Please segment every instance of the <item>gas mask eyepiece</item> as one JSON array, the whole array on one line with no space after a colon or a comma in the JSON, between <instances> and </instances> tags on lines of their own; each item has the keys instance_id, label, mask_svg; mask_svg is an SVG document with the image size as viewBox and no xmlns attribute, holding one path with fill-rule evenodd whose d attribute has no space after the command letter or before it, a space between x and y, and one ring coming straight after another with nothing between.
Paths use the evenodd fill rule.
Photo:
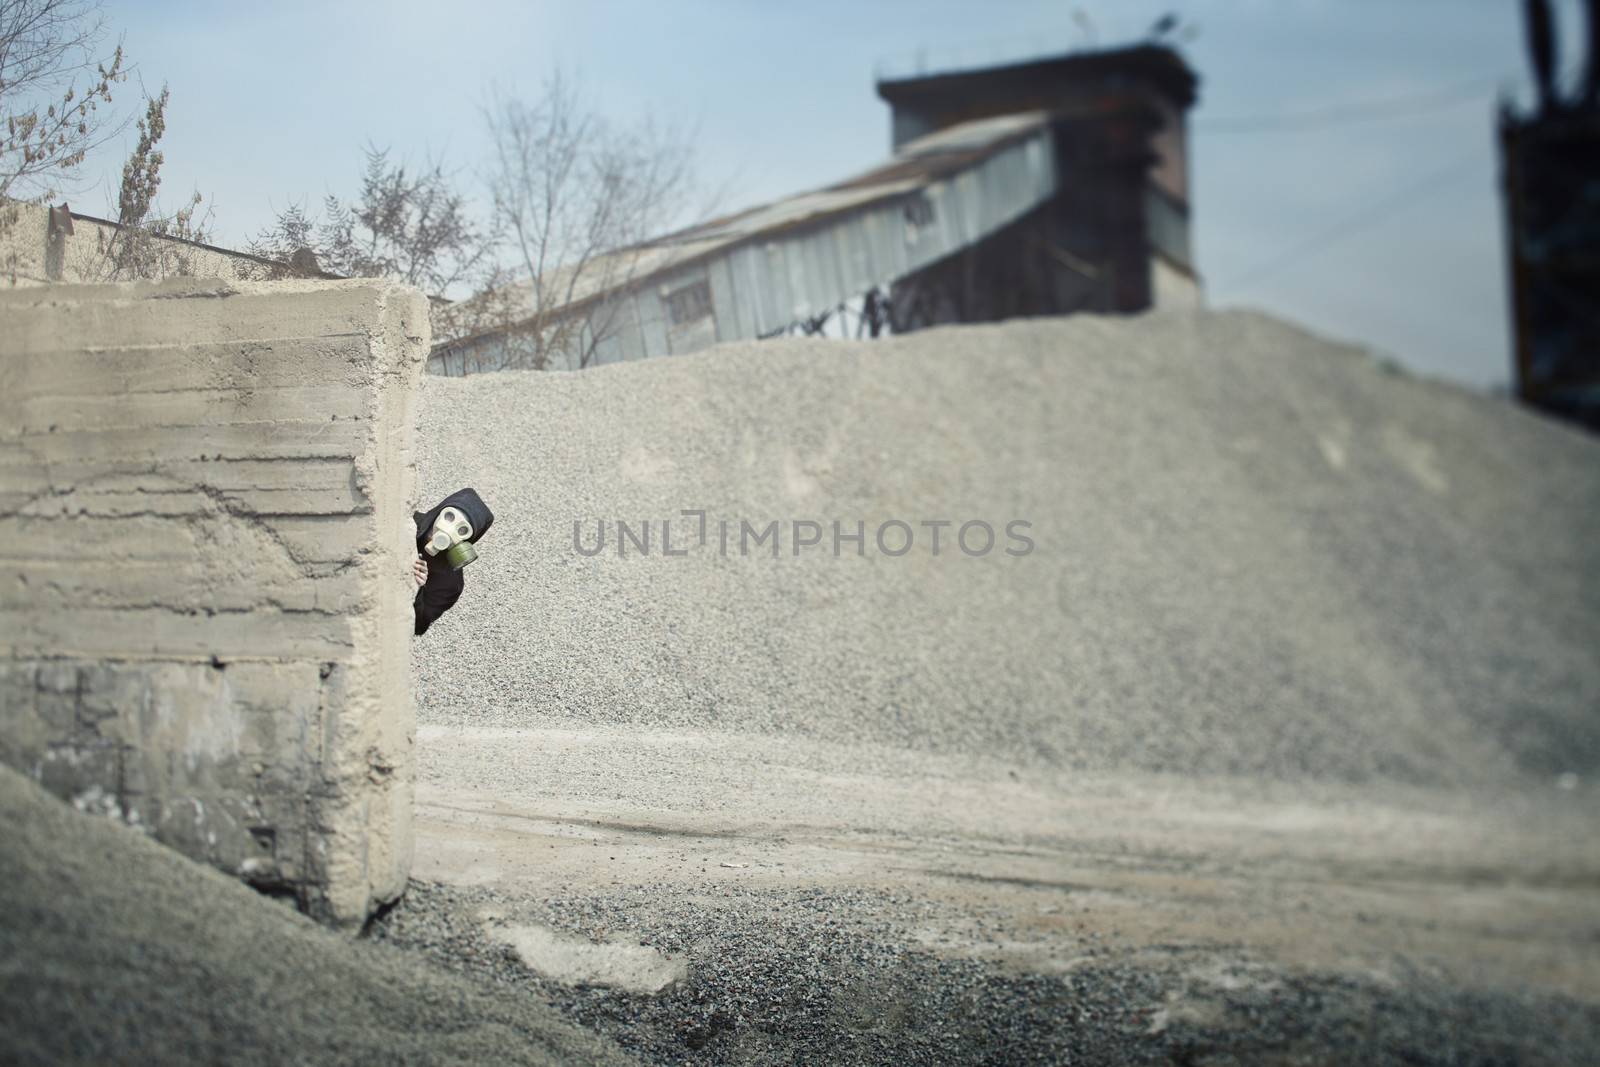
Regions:
<instances>
[{"instance_id":1,"label":"gas mask eyepiece","mask_svg":"<svg viewBox=\"0 0 1600 1067\"><path fill-rule=\"evenodd\" d=\"M478 558L474 545L470 542L473 532L472 525L462 512L451 506L441 511L436 519L425 550L430 556L440 556L454 570L460 570Z\"/></svg>"}]
</instances>

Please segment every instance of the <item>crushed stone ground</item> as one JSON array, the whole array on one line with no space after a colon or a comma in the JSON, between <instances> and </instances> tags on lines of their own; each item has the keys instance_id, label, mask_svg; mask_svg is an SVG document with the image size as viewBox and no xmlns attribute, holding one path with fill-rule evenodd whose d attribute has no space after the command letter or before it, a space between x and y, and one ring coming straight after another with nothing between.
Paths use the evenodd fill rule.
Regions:
<instances>
[{"instance_id":1,"label":"crushed stone ground","mask_svg":"<svg viewBox=\"0 0 1600 1067\"><path fill-rule=\"evenodd\" d=\"M427 499L473 484L498 514L460 605L414 646L421 756L418 879L404 900L353 944L113 823L75 812L0 769L0 1061L134 1063L1181 1063L1563 1064L1600 1061L1593 818L1600 761L1600 443L1503 402L1397 374L1363 354L1259 315L1196 313L942 329L876 343L777 341L573 374L505 374L424 384L417 461ZM688 963L686 978L657 997L550 981L493 934L518 923L597 942L631 938ZM865 524L865 554L717 552L717 520ZM944 553L880 551L872 533L886 521L948 521ZM660 553L662 518L684 546L685 508L708 513L709 541L673 558ZM947 540L968 519L993 523L1000 547L971 557ZM652 553L615 553L616 520L654 526ZM1009 520L1028 521L1033 553L1004 555ZM573 523L590 546L600 519L614 539L599 556L574 550Z\"/></svg>"}]
</instances>

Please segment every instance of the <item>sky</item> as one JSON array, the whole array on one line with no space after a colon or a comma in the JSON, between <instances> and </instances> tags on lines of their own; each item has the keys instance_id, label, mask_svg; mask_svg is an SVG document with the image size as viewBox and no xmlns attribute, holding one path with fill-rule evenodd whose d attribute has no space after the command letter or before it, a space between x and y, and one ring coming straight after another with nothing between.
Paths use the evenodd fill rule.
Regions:
<instances>
[{"instance_id":1,"label":"sky","mask_svg":"<svg viewBox=\"0 0 1600 1067\"><path fill-rule=\"evenodd\" d=\"M438 156L469 185L488 155L480 110L493 86L531 98L556 69L577 80L597 111L617 120L652 118L694 130L700 180L731 210L836 181L881 162L889 153L889 111L873 92L876 72L969 65L1135 41L1169 10L1192 29L1181 50L1200 76L1200 101L1191 114L1192 237L1209 307L1257 307L1394 358L1418 372L1486 389L1509 378L1507 295L1494 127L1499 94L1527 92L1520 0L980 0L577 2L180 2L108 0L104 11L149 93L170 86L162 200L174 206L196 189L211 207L215 243L240 247L286 204L355 193L364 144L374 143L413 163ZM132 131L90 160L72 207L95 214L108 211ZM1577 0L1556 4L1569 44L1583 31Z\"/></svg>"}]
</instances>

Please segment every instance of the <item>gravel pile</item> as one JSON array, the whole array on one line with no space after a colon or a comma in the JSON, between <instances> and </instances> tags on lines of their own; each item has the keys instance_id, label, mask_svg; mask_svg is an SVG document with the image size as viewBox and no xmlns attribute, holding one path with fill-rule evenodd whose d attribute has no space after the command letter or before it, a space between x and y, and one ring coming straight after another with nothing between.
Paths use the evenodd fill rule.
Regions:
<instances>
[{"instance_id":1,"label":"gravel pile","mask_svg":"<svg viewBox=\"0 0 1600 1067\"><path fill-rule=\"evenodd\" d=\"M723 730L980 754L1064 769L1126 769L1470 785L1600 771L1600 538L1600 443L1497 400L1404 376L1365 355L1256 314L1169 313L1130 319L1075 318L935 330L880 342L772 341L571 374L508 373L426 381L420 413L419 475L427 501L472 484L498 514L460 605L413 647L421 723L502 727L607 724Z\"/></svg>"},{"instance_id":2,"label":"gravel pile","mask_svg":"<svg viewBox=\"0 0 1600 1067\"><path fill-rule=\"evenodd\" d=\"M1183 950L1124 958L1086 934L1082 963L1063 975L1019 974L907 947L930 902L854 889L691 892L666 884L537 900L417 883L395 908L374 922L368 940L354 943L114 822L76 812L7 768L0 772L0 976L0 1062L130 1064L556 1064L663 1063L949 1064L1350 1062L1419 1065L1590 1063L1600 1043L1600 1009L1559 997L1482 995L1441 987L1419 973L1401 989L1343 978L1292 975ZM533 974L485 934L484 910L596 939L629 931L648 943L695 959L685 985L660 998L556 985Z\"/></svg>"},{"instance_id":3,"label":"gravel pile","mask_svg":"<svg viewBox=\"0 0 1600 1067\"><path fill-rule=\"evenodd\" d=\"M8 1064L351 1064L606 1064L631 1062L615 1045L580 1030L544 1004L450 974L392 946L353 943L219 872L200 866L117 823L77 812L6 767L0 769L0 984L0 1062Z\"/></svg>"}]
</instances>

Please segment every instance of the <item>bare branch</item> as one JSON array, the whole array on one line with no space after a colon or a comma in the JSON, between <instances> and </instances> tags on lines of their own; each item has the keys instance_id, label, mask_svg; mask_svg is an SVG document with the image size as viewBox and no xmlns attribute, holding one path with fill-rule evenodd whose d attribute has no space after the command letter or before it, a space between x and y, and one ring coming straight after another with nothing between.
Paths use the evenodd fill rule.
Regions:
<instances>
[{"instance_id":1,"label":"bare branch","mask_svg":"<svg viewBox=\"0 0 1600 1067\"><path fill-rule=\"evenodd\" d=\"M641 245L650 235L667 231L686 204L691 182L689 144L678 133L647 124L617 127L593 112L563 74L550 77L536 107L496 90L483 112L494 149L486 180L498 230L510 235L514 260L506 264L500 280L506 291L480 293L456 316L456 328L486 338L476 346L499 354L499 366L588 366L620 326L618 311L639 267Z\"/></svg>"},{"instance_id":2,"label":"bare branch","mask_svg":"<svg viewBox=\"0 0 1600 1067\"><path fill-rule=\"evenodd\" d=\"M192 193L182 208L168 215L158 211L156 198L160 185L164 156L157 146L165 131L165 111L171 95L165 85L158 96L147 100L145 114L137 121L138 141L123 169L116 216L117 226L108 236L101 231L97 273L102 280L161 277L194 274L196 269L196 246L209 240L210 209L201 214L202 198L198 192Z\"/></svg>"},{"instance_id":3,"label":"bare branch","mask_svg":"<svg viewBox=\"0 0 1600 1067\"><path fill-rule=\"evenodd\" d=\"M286 263L298 249L311 249L323 270L352 277L386 277L414 285L436 296L477 280L492 254L494 240L472 221L467 201L439 161L429 161L415 174L403 163L393 162L387 149L368 145L358 198L349 203L328 195L319 220L298 203L281 210L272 225L252 238L248 246L253 255Z\"/></svg>"},{"instance_id":4,"label":"bare branch","mask_svg":"<svg viewBox=\"0 0 1600 1067\"><path fill-rule=\"evenodd\" d=\"M109 113L113 87L124 80L128 72L120 43L106 56L98 51L105 32L98 3L78 0L0 0L0 197L44 199L52 196L70 181L88 153L125 128Z\"/></svg>"}]
</instances>

